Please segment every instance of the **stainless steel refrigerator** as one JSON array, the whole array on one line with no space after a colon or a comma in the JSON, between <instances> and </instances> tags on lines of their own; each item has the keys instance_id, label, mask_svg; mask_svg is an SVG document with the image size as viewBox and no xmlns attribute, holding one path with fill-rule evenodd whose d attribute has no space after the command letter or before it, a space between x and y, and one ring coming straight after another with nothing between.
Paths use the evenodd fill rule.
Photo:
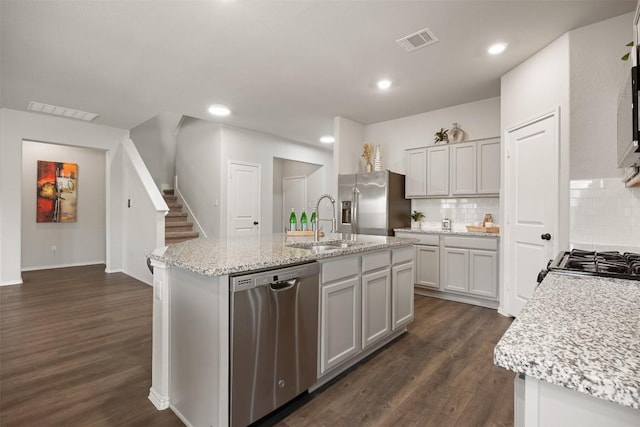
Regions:
<instances>
[{"instance_id":1,"label":"stainless steel refrigerator","mask_svg":"<svg viewBox=\"0 0 640 427\"><path fill-rule=\"evenodd\" d=\"M405 198L405 176L388 171L339 175L338 199L340 212L338 224L338 231L342 233L380 235L393 235L393 228L410 227L411 201Z\"/></svg>"}]
</instances>

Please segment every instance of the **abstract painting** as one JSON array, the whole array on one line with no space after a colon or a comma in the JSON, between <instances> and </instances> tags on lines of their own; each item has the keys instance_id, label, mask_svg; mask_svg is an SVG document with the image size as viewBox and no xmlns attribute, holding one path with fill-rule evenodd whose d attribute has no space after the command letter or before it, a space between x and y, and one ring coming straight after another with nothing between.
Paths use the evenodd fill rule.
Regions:
<instances>
[{"instance_id":1,"label":"abstract painting","mask_svg":"<svg viewBox=\"0 0 640 427\"><path fill-rule=\"evenodd\" d=\"M47 161L38 161L37 176L37 223L56 222L76 222L77 218L77 205L78 165L74 163L67 163Z\"/></svg>"}]
</instances>

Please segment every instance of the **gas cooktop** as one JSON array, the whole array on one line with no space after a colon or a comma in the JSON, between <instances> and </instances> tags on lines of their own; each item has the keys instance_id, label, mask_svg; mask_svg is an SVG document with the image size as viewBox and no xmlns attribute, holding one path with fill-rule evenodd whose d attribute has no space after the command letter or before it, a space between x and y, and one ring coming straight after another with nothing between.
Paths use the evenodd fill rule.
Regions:
<instances>
[{"instance_id":1,"label":"gas cooktop","mask_svg":"<svg viewBox=\"0 0 640 427\"><path fill-rule=\"evenodd\" d=\"M600 252L575 249L569 252L562 252L553 260L548 264L547 269L553 271L627 279L640 280L640 254L627 252L623 253L615 251L604 251Z\"/></svg>"}]
</instances>

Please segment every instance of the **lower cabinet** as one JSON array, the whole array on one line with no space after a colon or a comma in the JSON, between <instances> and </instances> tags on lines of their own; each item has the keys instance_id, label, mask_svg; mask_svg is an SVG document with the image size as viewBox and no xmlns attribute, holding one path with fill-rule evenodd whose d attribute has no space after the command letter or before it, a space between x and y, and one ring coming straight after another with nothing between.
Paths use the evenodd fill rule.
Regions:
<instances>
[{"instance_id":1,"label":"lower cabinet","mask_svg":"<svg viewBox=\"0 0 640 427\"><path fill-rule=\"evenodd\" d=\"M439 278L440 262L439 260L440 250L439 246L433 246L415 245L416 273L416 286L436 289L440 289L440 276Z\"/></svg>"},{"instance_id":2,"label":"lower cabinet","mask_svg":"<svg viewBox=\"0 0 640 427\"><path fill-rule=\"evenodd\" d=\"M404 327L413 319L414 250L412 246L395 249L366 253L361 256L350 256L321 261L320 308L320 347L319 368L321 376L367 349L379 345L397 329Z\"/></svg>"},{"instance_id":3,"label":"lower cabinet","mask_svg":"<svg viewBox=\"0 0 640 427\"><path fill-rule=\"evenodd\" d=\"M469 292L480 296L492 298L497 298L497 293L498 273L497 269L498 263L497 252L482 250L469 250Z\"/></svg>"},{"instance_id":4,"label":"lower cabinet","mask_svg":"<svg viewBox=\"0 0 640 427\"><path fill-rule=\"evenodd\" d=\"M360 331L361 327L360 318L360 277L355 277L349 279L321 286L321 310L320 341L321 355L320 360L322 373L341 363L360 351Z\"/></svg>"},{"instance_id":5,"label":"lower cabinet","mask_svg":"<svg viewBox=\"0 0 640 427\"><path fill-rule=\"evenodd\" d=\"M443 258L442 281L442 289L451 291L466 292L468 291L469 283L469 251L465 249L453 248L448 248L446 247L442 249Z\"/></svg>"}]
</instances>

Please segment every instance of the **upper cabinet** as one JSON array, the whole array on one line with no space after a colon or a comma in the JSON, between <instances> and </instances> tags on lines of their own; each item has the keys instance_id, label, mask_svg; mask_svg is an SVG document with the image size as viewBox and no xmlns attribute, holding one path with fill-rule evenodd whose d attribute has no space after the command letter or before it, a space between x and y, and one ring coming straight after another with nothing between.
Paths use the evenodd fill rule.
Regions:
<instances>
[{"instance_id":1,"label":"upper cabinet","mask_svg":"<svg viewBox=\"0 0 640 427\"><path fill-rule=\"evenodd\" d=\"M478 196L498 196L500 188L500 141L498 137L461 143L431 146L407 150L406 198Z\"/></svg>"},{"instance_id":2,"label":"upper cabinet","mask_svg":"<svg viewBox=\"0 0 640 427\"><path fill-rule=\"evenodd\" d=\"M426 158L427 148L419 148L406 150L406 166L405 189L405 198L422 197L426 196Z\"/></svg>"}]
</instances>

